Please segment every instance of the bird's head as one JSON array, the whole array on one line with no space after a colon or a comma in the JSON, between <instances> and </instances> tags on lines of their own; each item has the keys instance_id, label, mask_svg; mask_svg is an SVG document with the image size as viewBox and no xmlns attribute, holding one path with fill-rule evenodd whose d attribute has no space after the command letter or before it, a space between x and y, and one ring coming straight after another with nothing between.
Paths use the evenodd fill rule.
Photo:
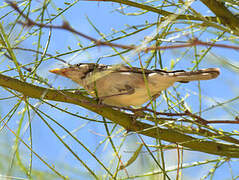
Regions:
<instances>
[{"instance_id":1,"label":"bird's head","mask_svg":"<svg viewBox=\"0 0 239 180\"><path fill-rule=\"evenodd\" d=\"M63 68L58 68L50 70L49 72L59 75L63 76L72 80L80 84L81 84L82 79L84 79L86 75L90 70L91 72L91 67L90 67L86 64L83 64L79 65L74 65L69 67Z\"/></svg>"}]
</instances>

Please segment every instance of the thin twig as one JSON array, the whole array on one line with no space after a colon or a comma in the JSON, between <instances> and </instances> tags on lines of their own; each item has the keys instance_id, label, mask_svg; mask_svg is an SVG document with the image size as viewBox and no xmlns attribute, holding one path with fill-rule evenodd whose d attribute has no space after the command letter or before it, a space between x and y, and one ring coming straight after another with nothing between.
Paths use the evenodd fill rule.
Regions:
<instances>
[{"instance_id":1,"label":"thin twig","mask_svg":"<svg viewBox=\"0 0 239 180\"><path fill-rule=\"evenodd\" d=\"M126 45L114 43L112 43L105 41L101 41L94 38L76 30L70 26L71 25L67 22L65 21L64 20L62 25L51 25L42 23L38 23L32 20L21 11L18 7L16 3L9 1L6 2L21 15L26 21L27 22L18 22L21 24L27 26L36 26L46 28L60 29L68 31L78 35L84 38L94 42L96 46L106 46L115 47L123 49L134 50L132 49L137 49L137 46L133 45ZM208 42L204 42L197 39L198 38L192 38L194 39L190 39L187 43L183 44L174 45L166 46L155 46L145 47L140 50L143 51L147 52L153 50L165 50L172 49L189 47L196 46L208 46L224 48L230 49L239 50L239 46L235 46L223 44L216 44Z\"/></svg>"}]
</instances>

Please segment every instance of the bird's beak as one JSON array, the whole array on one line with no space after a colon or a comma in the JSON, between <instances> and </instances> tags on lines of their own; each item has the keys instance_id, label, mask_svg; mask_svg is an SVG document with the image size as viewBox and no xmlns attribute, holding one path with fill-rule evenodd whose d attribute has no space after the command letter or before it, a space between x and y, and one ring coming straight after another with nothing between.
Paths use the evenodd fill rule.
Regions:
<instances>
[{"instance_id":1,"label":"bird's beak","mask_svg":"<svg viewBox=\"0 0 239 180\"><path fill-rule=\"evenodd\" d=\"M55 69L49 70L49 72L60 75L65 76L66 76L65 73L67 72L67 68L59 69L61 68L57 68Z\"/></svg>"}]
</instances>

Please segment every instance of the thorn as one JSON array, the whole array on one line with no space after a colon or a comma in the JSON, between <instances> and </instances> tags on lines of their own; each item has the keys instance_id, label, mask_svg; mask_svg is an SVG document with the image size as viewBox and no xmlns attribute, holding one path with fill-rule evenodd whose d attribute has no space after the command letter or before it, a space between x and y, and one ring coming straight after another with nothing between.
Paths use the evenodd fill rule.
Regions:
<instances>
[{"instance_id":1,"label":"thorn","mask_svg":"<svg viewBox=\"0 0 239 180\"><path fill-rule=\"evenodd\" d=\"M239 117L237 115L235 118L235 121L239 121Z\"/></svg>"},{"instance_id":2,"label":"thorn","mask_svg":"<svg viewBox=\"0 0 239 180\"><path fill-rule=\"evenodd\" d=\"M71 28L70 24L66 21L63 21L62 28L67 29L71 29Z\"/></svg>"}]
</instances>

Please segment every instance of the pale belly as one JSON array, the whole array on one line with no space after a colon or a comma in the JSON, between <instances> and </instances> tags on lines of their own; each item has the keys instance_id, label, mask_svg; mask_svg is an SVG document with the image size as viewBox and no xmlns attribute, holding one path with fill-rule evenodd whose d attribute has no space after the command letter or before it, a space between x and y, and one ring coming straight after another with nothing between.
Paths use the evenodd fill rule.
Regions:
<instances>
[{"instance_id":1,"label":"pale belly","mask_svg":"<svg viewBox=\"0 0 239 180\"><path fill-rule=\"evenodd\" d=\"M139 106L145 103L151 99L148 93L143 89L136 89L134 94L128 95L121 95L109 97L104 99L103 102L103 103L114 106L119 106L123 107L130 106ZM157 94L157 93L153 92L155 93L151 94L151 97Z\"/></svg>"}]
</instances>

